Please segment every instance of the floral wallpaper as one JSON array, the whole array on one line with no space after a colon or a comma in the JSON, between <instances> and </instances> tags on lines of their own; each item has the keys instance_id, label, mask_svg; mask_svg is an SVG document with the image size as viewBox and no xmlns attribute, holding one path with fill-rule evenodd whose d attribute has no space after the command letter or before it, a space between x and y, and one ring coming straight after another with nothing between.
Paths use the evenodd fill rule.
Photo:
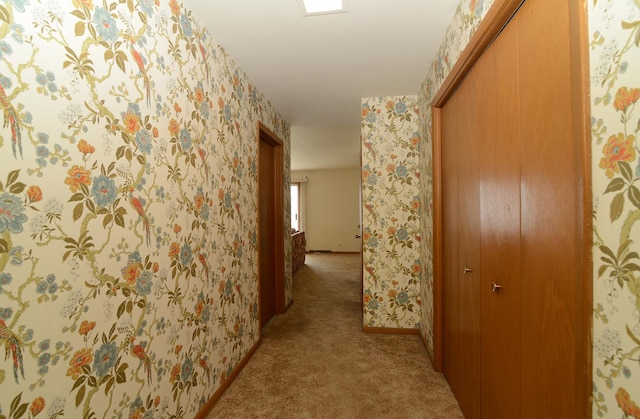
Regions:
<instances>
[{"instance_id":1,"label":"floral wallpaper","mask_svg":"<svg viewBox=\"0 0 640 419\"><path fill-rule=\"evenodd\" d=\"M368 327L399 328L420 328L420 277L421 273L419 220L422 204L419 195L420 171L418 166L420 136L418 132L418 112L416 96L384 97L361 99L362 180L363 274L364 287L363 303L364 325Z\"/></svg>"},{"instance_id":2,"label":"floral wallpaper","mask_svg":"<svg viewBox=\"0 0 640 419\"><path fill-rule=\"evenodd\" d=\"M418 95L418 106L420 111L419 132L424 140L420 150L420 170L423 175L419 194L421 202L426 203L420 222L420 231L423 238L421 245L421 269L423 274L420 290L422 303L421 318L421 335L427 346L427 350L433 359L433 232L432 227L433 223L432 176L433 171L432 158L432 124L430 103L436 94L470 40L482 20L493 3L493 0L462 0L457 8L452 21L446 32L440 47L429 68Z\"/></svg>"},{"instance_id":3,"label":"floral wallpaper","mask_svg":"<svg viewBox=\"0 0 640 419\"><path fill-rule=\"evenodd\" d=\"M640 313L640 227L640 197L638 182L640 178L640 146L638 139L640 128L640 80L637 75L640 64L640 1L589 0L584 3L588 9L590 64L591 68L592 176L594 231L593 261L594 265L593 370L593 417L640 417ZM432 163L430 102L493 2L489 0L462 0L439 50L430 67L418 98L421 117L420 132L424 139L421 149L421 199L430 204ZM426 342L429 352L433 354L432 243L432 209L424 208L420 231L423 237L424 274L421 286L422 309L421 313L422 335Z\"/></svg>"},{"instance_id":4,"label":"floral wallpaper","mask_svg":"<svg viewBox=\"0 0 640 419\"><path fill-rule=\"evenodd\" d=\"M285 142L285 192L289 183L289 126L184 5L175 0L0 0L0 102L3 124L0 131L0 344L6 356L0 358L0 417L193 417L259 339L257 272L257 122L262 121ZM291 302L290 235L283 231L286 247L286 300Z\"/></svg>"},{"instance_id":5,"label":"floral wallpaper","mask_svg":"<svg viewBox=\"0 0 640 419\"><path fill-rule=\"evenodd\" d=\"M640 142L637 138L640 134L640 76L640 1L595 0L589 2L589 44L591 59L592 140L592 155L594 238L593 258L594 266L593 369L593 417L640 417L640 280Z\"/></svg>"}]
</instances>

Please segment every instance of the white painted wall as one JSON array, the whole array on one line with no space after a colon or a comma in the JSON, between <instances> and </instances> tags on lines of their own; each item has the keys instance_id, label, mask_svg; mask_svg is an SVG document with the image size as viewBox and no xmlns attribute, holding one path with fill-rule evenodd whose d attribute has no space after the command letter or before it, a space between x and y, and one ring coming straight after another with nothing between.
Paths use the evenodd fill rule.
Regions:
<instances>
[{"instance_id":1,"label":"white painted wall","mask_svg":"<svg viewBox=\"0 0 640 419\"><path fill-rule=\"evenodd\" d=\"M354 237L360 234L359 226L360 196L360 168L340 169L297 171L290 172L292 181L308 177L308 181L301 184L301 210L303 225L301 229L306 232L307 250L327 250L337 252L359 252L361 248L361 240Z\"/></svg>"}]
</instances>

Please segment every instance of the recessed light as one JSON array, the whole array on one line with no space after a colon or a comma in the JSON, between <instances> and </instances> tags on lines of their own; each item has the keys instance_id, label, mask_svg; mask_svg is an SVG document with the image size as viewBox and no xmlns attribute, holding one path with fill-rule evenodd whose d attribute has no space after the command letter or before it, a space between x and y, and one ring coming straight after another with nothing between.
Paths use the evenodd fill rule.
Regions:
<instances>
[{"instance_id":1,"label":"recessed light","mask_svg":"<svg viewBox=\"0 0 640 419\"><path fill-rule=\"evenodd\" d=\"M317 15L338 13L342 13L346 12L344 5L344 0L297 0L300 8L304 16L310 16Z\"/></svg>"}]
</instances>

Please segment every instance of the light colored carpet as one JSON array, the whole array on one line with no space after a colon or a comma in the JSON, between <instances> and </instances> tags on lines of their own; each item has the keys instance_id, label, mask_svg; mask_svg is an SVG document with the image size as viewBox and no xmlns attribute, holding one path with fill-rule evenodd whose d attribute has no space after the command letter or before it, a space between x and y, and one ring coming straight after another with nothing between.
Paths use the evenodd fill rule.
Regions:
<instances>
[{"instance_id":1,"label":"light colored carpet","mask_svg":"<svg viewBox=\"0 0 640 419\"><path fill-rule=\"evenodd\" d=\"M463 418L458 405L442 375L433 371L425 350L418 336L366 334L361 331L360 276L360 256L340 254L307 254L306 265L294 276L294 303L285 314L276 317L264 331L262 344L240 374L214 407L207 418Z\"/></svg>"}]
</instances>

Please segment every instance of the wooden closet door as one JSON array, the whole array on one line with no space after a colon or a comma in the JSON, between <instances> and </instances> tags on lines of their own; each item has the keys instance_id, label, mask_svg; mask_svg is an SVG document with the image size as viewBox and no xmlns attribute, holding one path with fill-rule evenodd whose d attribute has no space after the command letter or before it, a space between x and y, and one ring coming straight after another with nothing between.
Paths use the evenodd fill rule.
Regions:
<instances>
[{"instance_id":1,"label":"wooden closet door","mask_svg":"<svg viewBox=\"0 0 640 419\"><path fill-rule=\"evenodd\" d=\"M518 134L518 105L517 46L517 24L512 20L475 65L484 72L477 99L482 110L479 138L481 142L480 163L480 209L482 273L480 286L481 322L481 417L494 419L511 419L520 417L520 336L521 332L519 311L521 302L520 273L520 140Z\"/></svg>"},{"instance_id":2,"label":"wooden closet door","mask_svg":"<svg viewBox=\"0 0 640 419\"><path fill-rule=\"evenodd\" d=\"M479 114L482 110L473 99L478 94L479 84L471 82L462 86L448 102L444 110L443 139L443 190L445 211L444 222L444 234L446 238L443 248L445 258L443 292L445 307L449 308L443 314L443 343L447 354L442 368L466 418L478 418L480 413L480 342L480 229L478 164L479 144L477 135L480 121ZM471 73L470 80L478 77Z\"/></svg>"},{"instance_id":3,"label":"wooden closet door","mask_svg":"<svg viewBox=\"0 0 640 419\"><path fill-rule=\"evenodd\" d=\"M516 16L518 23L518 42L520 129L522 148L522 270L523 294L521 310L522 322L522 417L588 418L584 390L590 381L586 348L587 314L582 311L583 298L582 269L589 269L589 262L582 257L584 238L582 214L582 139L574 133L574 120L581 117L573 106L575 100L571 64L569 0L527 0Z\"/></svg>"}]
</instances>

